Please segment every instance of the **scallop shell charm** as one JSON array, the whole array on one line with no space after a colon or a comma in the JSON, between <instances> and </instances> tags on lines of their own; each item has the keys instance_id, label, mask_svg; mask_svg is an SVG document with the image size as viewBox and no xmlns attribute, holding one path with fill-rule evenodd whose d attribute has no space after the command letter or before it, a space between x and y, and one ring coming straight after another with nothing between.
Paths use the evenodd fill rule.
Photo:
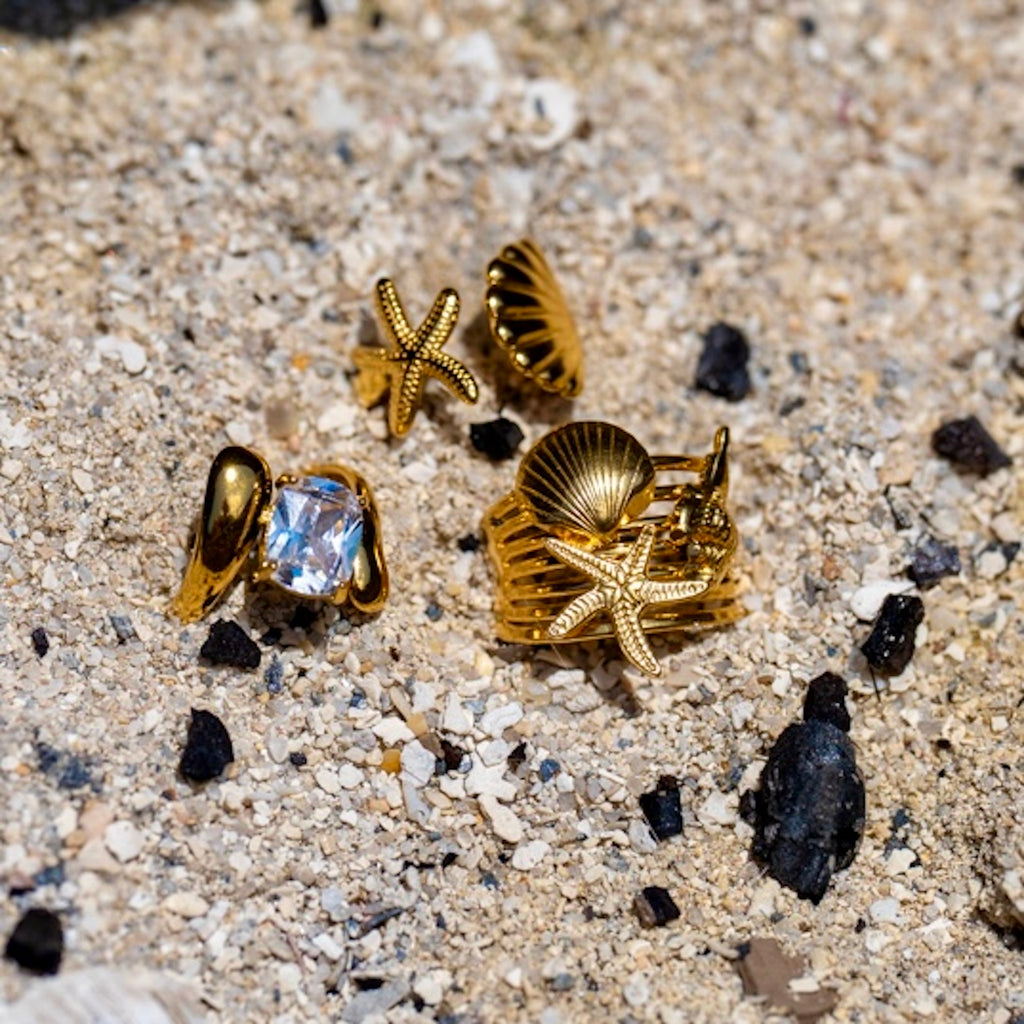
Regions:
<instances>
[{"instance_id":1,"label":"scallop shell charm","mask_svg":"<svg viewBox=\"0 0 1024 1024\"><path fill-rule=\"evenodd\" d=\"M655 493L655 470L650 457L642 445L625 430L606 422L584 421L565 425L549 433L523 458L517 478L516 492L533 513L538 523L557 532L581 536L589 542L603 542L611 538L625 521L636 516L646 508Z\"/></svg>"},{"instance_id":2,"label":"scallop shell charm","mask_svg":"<svg viewBox=\"0 0 1024 1024\"><path fill-rule=\"evenodd\" d=\"M506 247L488 266L487 274L489 283L485 299L492 335L498 344L507 354L516 369L544 390L572 398L581 392L583 384L582 349L574 322L561 289L541 251L533 241L525 239Z\"/></svg>"}]
</instances>

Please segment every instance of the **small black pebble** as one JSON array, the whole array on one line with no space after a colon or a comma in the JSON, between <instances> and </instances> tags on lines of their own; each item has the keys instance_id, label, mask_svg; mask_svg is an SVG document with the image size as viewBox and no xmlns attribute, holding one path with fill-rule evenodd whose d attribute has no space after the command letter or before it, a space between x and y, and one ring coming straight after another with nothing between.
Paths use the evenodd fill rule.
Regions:
<instances>
[{"instance_id":1,"label":"small black pebble","mask_svg":"<svg viewBox=\"0 0 1024 1024\"><path fill-rule=\"evenodd\" d=\"M673 776L662 776L653 791L642 794L639 798L640 808L655 835L660 841L683 833L683 827L679 784Z\"/></svg>"},{"instance_id":2,"label":"small black pebble","mask_svg":"<svg viewBox=\"0 0 1024 1024\"><path fill-rule=\"evenodd\" d=\"M941 579L961 572L961 563L958 549L955 545L943 543L933 537L929 536L919 543L912 553L908 574L917 586L924 588L931 587Z\"/></svg>"},{"instance_id":3,"label":"small black pebble","mask_svg":"<svg viewBox=\"0 0 1024 1024\"><path fill-rule=\"evenodd\" d=\"M428 619L433 622L439 621L444 615L443 609L435 602L430 602L426 607L425 614Z\"/></svg>"},{"instance_id":4,"label":"small black pebble","mask_svg":"<svg viewBox=\"0 0 1024 1024\"><path fill-rule=\"evenodd\" d=\"M31 641L36 654L41 658L47 654L50 646L47 634L43 627L36 627L31 632Z\"/></svg>"},{"instance_id":5,"label":"small black pebble","mask_svg":"<svg viewBox=\"0 0 1024 1024\"><path fill-rule=\"evenodd\" d=\"M806 37L810 37L816 34L817 28L817 24L814 18L807 16L801 16L797 22L800 33Z\"/></svg>"},{"instance_id":6,"label":"small black pebble","mask_svg":"<svg viewBox=\"0 0 1024 1024\"><path fill-rule=\"evenodd\" d=\"M704 347L700 355L696 372L695 387L733 402L740 401L749 393L751 386L747 363L750 355L749 344L744 334L733 326L720 322L713 324L704 337Z\"/></svg>"},{"instance_id":7,"label":"small black pebble","mask_svg":"<svg viewBox=\"0 0 1024 1024\"><path fill-rule=\"evenodd\" d=\"M59 919L53 912L40 908L32 908L25 913L16 925L7 942L4 955L24 969L41 974L56 974L59 968L63 951L63 930Z\"/></svg>"},{"instance_id":8,"label":"small black pebble","mask_svg":"<svg viewBox=\"0 0 1024 1024\"><path fill-rule=\"evenodd\" d=\"M884 675L898 675L904 670L914 654L916 629L924 617L924 605L920 598L914 595L890 595L886 597L871 633L860 648L871 668Z\"/></svg>"},{"instance_id":9,"label":"small black pebble","mask_svg":"<svg viewBox=\"0 0 1024 1024\"><path fill-rule=\"evenodd\" d=\"M300 604L295 607L289 623L289 626L293 629L308 631L315 623L321 611L312 604Z\"/></svg>"},{"instance_id":10,"label":"small black pebble","mask_svg":"<svg viewBox=\"0 0 1024 1024\"><path fill-rule=\"evenodd\" d=\"M206 782L220 775L229 763L234 760L232 743L227 730L222 721L214 713L193 708L185 747L180 764L180 772L185 778L198 783Z\"/></svg>"},{"instance_id":11,"label":"small black pebble","mask_svg":"<svg viewBox=\"0 0 1024 1024\"><path fill-rule=\"evenodd\" d=\"M130 618L126 615L116 614L109 614L109 620L121 645L137 638L136 632Z\"/></svg>"},{"instance_id":12,"label":"small black pebble","mask_svg":"<svg viewBox=\"0 0 1024 1024\"><path fill-rule=\"evenodd\" d=\"M457 542L458 549L463 552L475 552L481 547L481 538L476 534L471 533L459 538Z\"/></svg>"},{"instance_id":13,"label":"small black pebble","mask_svg":"<svg viewBox=\"0 0 1024 1024\"><path fill-rule=\"evenodd\" d=\"M521 742L507 755L507 761L510 771L515 772L523 765L526 760L527 754L526 742Z\"/></svg>"},{"instance_id":14,"label":"small black pebble","mask_svg":"<svg viewBox=\"0 0 1024 1024\"><path fill-rule=\"evenodd\" d=\"M475 449L486 455L493 461L501 461L509 459L515 454L518 447L524 439L524 434L516 423L504 417L500 417L494 420L470 425L470 440Z\"/></svg>"},{"instance_id":15,"label":"small black pebble","mask_svg":"<svg viewBox=\"0 0 1024 1024\"><path fill-rule=\"evenodd\" d=\"M1024 340L1024 309L1023 307L1015 317L1013 327L1013 331L1016 337L1021 340Z\"/></svg>"},{"instance_id":16,"label":"small black pebble","mask_svg":"<svg viewBox=\"0 0 1024 1024\"><path fill-rule=\"evenodd\" d=\"M289 756L289 760L292 765L297 768L305 766L308 761L307 756L301 752L292 752Z\"/></svg>"},{"instance_id":17,"label":"small black pebble","mask_svg":"<svg viewBox=\"0 0 1024 1024\"><path fill-rule=\"evenodd\" d=\"M833 872L846 868L854 859L864 825L865 797L863 781L856 765L854 747L847 734L829 722L813 719L787 726L771 749L757 790L744 793L741 802L741 814L755 829L752 854L780 884L817 904L824 896Z\"/></svg>"},{"instance_id":18,"label":"small black pebble","mask_svg":"<svg viewBox=\"0 0 1024 1024\"><path fill-rule=\"evenodd\" d=\"M932 435L932 446L936 454L948 460L959 468L983 476L1011 464L1011 459L1000 447L976 417L972 415L965 418L949 421L941 425Z\"/></svg>"},{"instance_id":19,"label":"small black pebble","mask_svg":"<svg viewBox=\"0 0 1024 1024\"><path fill-rule=\"evenodd\" d=\"M1015 184L1024 186L1024 163L1017 163L1011 169L1011 177Z\"/></svg>"},{"instance_id":20,"label":"small black pebble","mask_svg":"<svg viewBox=\"0 0 1024 1024\"><path fill-rule=\"evenodd\" d=\"M633 908L642 925L648 928L664 925L680 917L680 910L667 889L656 886L650 886L644 888L634 899Z\"/></svg>"},{"instance_id":21,"label":"small black pebble","mask_svg":"<svg viewBox=\"0 0 1024 1024\"><path fill-rule=\"evenodd\" d=\"M466 751L462 748L442 738L440 741L443 755L443 759L446 771L457 771L461 765L466 755Z\"/></svg>"},{"instance_id":22,"label":"small black pebble","mask_svg":"<svg viewBox=\"0 0 1024 1024\"><path fill-rule=\"evenodd\" d=\"M845 698L848 690L846 682L839 676L829 671L818 676L809 683L803 710L804 721L820 721L829 723L845 733L850 731L851 719L845 703Z\"/></svg>"},{"instance_id":23,"label":"small black pebble","mask_svg":"<svg viewBox=\"0 0 1024 1024\"><path fill-rule=\"evenodd\" d=\"M559 773L560 769L560 765L558 761L552 758L545 758L540 763L538 769L538 773L542 782L547 783Z\"/></svg>"},{"instance_id":24,"label":"small black pebble","mask_svg":"<svg viewBox=\"0 0 1024 1024\"><path fill-rule=\"evenodd\" d=\"M329 19L328 13L323 4L322 0L309 0L310 23L312 28L316 29L325 27L328 23Z\"/></svg>"},{"instance_id":25,"label":"small black pebble","mask_svg":"<svg viewBox=\"0 0 1024 1024\"><path fill-rule=\"evenodd\" d=\"M218 620L211 625L208 637L201 647L200 656L214 665L228 665L239 668L254 669L260 665L261 653L259 648L238 623L230 620Z\"/></svg>"}]
</instances>

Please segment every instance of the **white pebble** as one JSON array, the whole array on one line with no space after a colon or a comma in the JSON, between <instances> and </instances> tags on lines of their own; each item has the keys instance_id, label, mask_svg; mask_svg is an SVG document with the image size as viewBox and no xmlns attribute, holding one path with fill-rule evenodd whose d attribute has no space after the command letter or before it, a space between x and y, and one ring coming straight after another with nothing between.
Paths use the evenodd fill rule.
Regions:
<instances>
[{"instance_id":1,"label":"white pebble","mask_svg":"<svg viewBox=\"0 0 1024 1024\"><path fill-rule=\"evenodd\" d=\"M886 860L886 873L890 876L901 874L908 870L917 858L916 854L912 849L905 847L898 847L891 852Z\"/></svg>"},{"instance_id":2,"label":"white pebble","mask_svg":"<svg viewBox=\"0 0 1024 1024\"><path fill-rule=\"evenodd\" d=\"M352 763L341 764L337 771L337 777L339 785L344 789L349 790L356 788L364 781L364 772Z\"/></svg>"},{"instance_id":3,"label":"white pebble","mask_svg":"<svg viewBox=\"0 0 1024 1024\"><path fill-rule=\"evenodd\" d=\"M379 738L386 747L394 747L411 741L416 737L403 720L393 715L383 719L372 728L373 733Z\"/></svg>"},{"instance_id":4,"label":"white pebble","mask_svg":"<svg viewBox=\"0 0 1024 1024\"><path fill-rule=\"evenodd\" d=\"M323 790L330 795L335 796L339 794L341 790L341 785L336 771L325 766L318 769L314 774L314 778L318 786Z\"/></svg>"},{"instance_id":5,"label":"white pebble","mask_svg":"<svg viewBox=\"0 0 1024 1024\"><path fill-rule=\"evenodd\" d=\"M284 762L288 756L288 740L283 734L273 729L268 735L266 742L266 748L268 755L272 761L279 764Z\"/></svg>"},{"instance_id":6,"label":"white pebble","mask_svg":"<svg viewBox=\"0 0 1024 1024\"><path fill-rule=\"evenodd\" d=\"M432 458L428 457L420 461L415 461L408 464L402 469L402 475L412 482L421 485L425 485L431 482L437 474L437 464Z\"/></svg>"},{"instance_id":7,"label":"white pebble","mask_svg":"<svg viewBox=\"0 0 1024 1024\"><path fill-rule=\"evenodd\" d=\"M92 476L86 471L80 468L76 467L71 470L72 481L80 492L84 494L88 494L92 492L94 488L94 484Z\"/></svg>"},{"instance_id":8,"label":"white pebble","mask_svg":"<svg viewBox=\"0 0 1024 1024\"><path fill-rule=\"evenodd\" d=\"M481 717L480 726L483 731L492 737L500 737L505 730L518 723L523 717L523 709L517 701L491 709Z\"/></svg>"},{"instance_id":9,"label":"white pebble","mask_svg":"<svg viewBox=\"0 0 1024 1024\"><path fill-rule=\"evenodd\" d=\"M344 954L344 949L338 942L333 939L329 933L325 932L317 936L312 941L313 945L317 948L331 961L339 961Z\"/></svg>"},{"instance_id":10,"label":"white pebble","mask_svg":"<svg viewBox=\"0 0 1024 1024\"><path fill-rule=\"evenodd\" d=\"M516 787L504 779L504 764L488 767L475 758L471 770L466 776L466 792L470 795L480 796L485 795L491 795L502 801L511 801L516 795Z\"/></svg>"},{"instance_id":11,"label":"white pebble","mask_svg":"<svg viewBox=\"0 0 1024 1024\"><path fill-rule=\"evenodd\" d=\"M490 820L495 834L505 841L511 844L519 843L523 837L524 831L521 821L510 809L499 803L493 795L485 794L479 797L479 805Z\"/></svg>"},{"instance_id":12,"label":"white pebble","mask_svg":"<svg viewBox=\"0 0 1024 1024\"><path fill-rule=\"evenodd\" d=\"M458 735L467 735L472 731L473 725L472 719L466 712L458 696L451 692L447 697L441 723L442 730Z\"/></svg>"},{"instance_id":13,"label":"white pebble","mask_svg":"<svg viewBox=\"0 0 1024 1024\"><path fill-rule=\"evenodd\" d=\"M120 346L120 357L125 370L132 375L136 375L142 372L147 364L147 355L145 349L135 341L125 339Z\"/></svg>"},{"instance_id":14,"label":"white pebble","mask_svg":"<svg viewBox=\"0 0 1024 1024\"><path fill-rule=\"evenodd\" d=\"M900 922L899 909L899 902L894 898L890 897L875 901L868 908L869 915L874 923L890 923L895 924Z\"/></svg>"},{"instance_id":15,"label":"white pebble","mask_svg":"<svg viewBox=\"0 0 1024 1024\"><path fill-rule=\"evenodd\" d=\"M419 787L425 786L435 774L436 758L434 754L423 746L417 739L403 746L401 753L400 760L403 775L413 785Z\"/></svg>"},{"instance_id":16,"label":"white pebble","mask_svg":"<svg viewBox=\"0 0 1024 1024\"><path fill-rule=\"evenodd\" d=\"M622 991L625 1001L632 1007L642 1007L649 1001L651 993L649 984L644 976L639 972L634 972L623 987Z\"/></svg>"},{"instance_id":17,"label":"white pebble","mask_svg":"<svg viewBox=\"0 0 1024 1024\"><path fill-rule=\"evenodd\" d=\"M551 851L550 845L542 840L533 840L517 848L513 854L512 861L513 867L518 870L527 871L534 869Z\"/></svg>"},{"instance_id":18,"label":"white pebble","mask_svg":"<svg viewBox=\"0 0 1024 1024\"><path fill-rule=\"evenodd\" d=\"M138 857L144 845L144 836L131 821L115 821L108 826L104 833L104 842L107 848L121 863L125 863Z\"/></svg>"},{"instance_id":19,"label":"white pebble","mask_svg":"<svg viewBox=\"0 0 1024 1024\"><path fill-rule=\"evenodd\" d=\"M233 444L246 446L252 443L253 439L253 435L251 426L248 422L236 419L226 423L224 429L228 438Z\"/></svg>"},{"instance_id":20,"label":"white pebble","mask_svg":"<svg viewBox=\"0 0 1024 1024\"><path fill-rule=\"evenodd\" d=\"M869 622L874 620L878 614L886 597L895 594L904 594L913 589L913 583L909 581L890 580L880 579L866 583L855 591L849 599L849 607L859 620Z\"/></svg>"},{"instance_id":21,"label":"white pebble","mask_svg":"<svg viewBox=\"0 0 1024 1024\"><path fill-rule=\"evenodd\" d=\"M177 892L166 898L163 903L164 908L170 912L187 919L197 918L205 915L209 910L209 903L197 894L188 892Z\"/></svg>"},{"instance_id":22,"label":"white pebble","mask_svg":"<svg viewBox=\"0 0 1024 1024\"><path fill-rule=\"evenodd\" d=\"M534 133L531 139L533 147L539 150L549 150L569 138L575 127L577 116L577 97L575 89L559 80L548 78L538 78L527 83L523 96L524 115L529 119L540 117L549 124L548 130Z\"/></svg>"},{"instance_id":23,"label":"white pebble","mask_svg":"<svg viewBox=\"0 0 1024 1024\"><path fill-rule=\"evenodd\" d=\"M710 794L697 811L697 817L703 824L712 823L722 825L731 825L736 823L737 818L736 801L734 796L716 791Z\"/></svg>"},{"instance_id":24,"label":"white pebble","mask_svg":"<svg viewBox=\"0 0 1024 1024\"><path fill-rule=\"evenodd\" d=\"M413 991L426 1005L433 1006L440 1004L448 987L452 984L453 976L451 972L443 969L435 969L426 972L414 981L412 987Z\"/></svg>"}]
</instances>

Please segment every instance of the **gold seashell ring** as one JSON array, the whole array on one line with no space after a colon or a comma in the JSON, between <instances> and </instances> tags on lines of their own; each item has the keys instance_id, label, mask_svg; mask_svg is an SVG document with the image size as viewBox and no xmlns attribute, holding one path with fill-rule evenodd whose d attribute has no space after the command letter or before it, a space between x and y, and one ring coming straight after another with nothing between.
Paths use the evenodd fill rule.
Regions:
<instances>
[{"instance_id":1,"label":"gold seashell ring","mask_svg":"<svg viewBox=\"0 0 1024 1024\"><path fill-rule=\"evenodd\" d=\"M498 637L511 643L546 644L615 637L625 657L649 676L661 674L646 634L730 622L742 615L735 582L726 575L737 546L737 531L726 509L728 429L718 429L712 451L704 456L650 456L633 436L611 423L588 421L559 426L544 437L523 457L513 490L489 510L482 523L497 578L495 609ZM680 473L696 475L696 480L672 480Z\"/></svg>"}]
</instances>

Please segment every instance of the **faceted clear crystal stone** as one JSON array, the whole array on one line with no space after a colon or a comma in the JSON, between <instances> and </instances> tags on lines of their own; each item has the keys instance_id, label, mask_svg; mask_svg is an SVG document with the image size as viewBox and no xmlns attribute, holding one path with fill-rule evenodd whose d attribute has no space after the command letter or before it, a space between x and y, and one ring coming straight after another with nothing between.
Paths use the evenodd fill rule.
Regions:
<instances>
[{"instance_id":1,"label":"faceted clear crystal stone","mask_svg":"<svg viewBox=\"0 0 1024 1024\"><path fill-rule=\"evenodd\" d=\"M351 578L354 559L362 539L363 511L354 493L343 484L324 477L308 475L278 489L266 535L266 558L277 564L271 579L292 593L313 597L328 597Z\"/></svg>"}]
</instances>

